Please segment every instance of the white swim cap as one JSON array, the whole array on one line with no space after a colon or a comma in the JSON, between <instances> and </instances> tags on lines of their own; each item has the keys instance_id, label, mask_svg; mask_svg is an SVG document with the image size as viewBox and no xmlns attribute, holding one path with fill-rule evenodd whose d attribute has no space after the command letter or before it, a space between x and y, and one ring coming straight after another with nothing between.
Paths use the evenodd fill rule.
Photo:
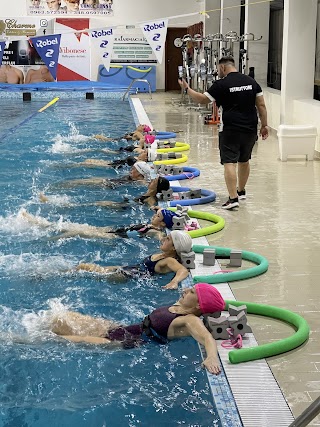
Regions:
<instances>
[{"instance_id":1,"label":"white swim cap","mask_svg":"<svg viewBox=\"0 0 320 427\"><path fill-rule=\"evenodd\" d=\"M171 236L173 241L173 244L178 255L179 255L183 252L187 253L191 251L192 247L192 239L189 234L183 231L175 230L171 232Z\"/></svg>"},{"instance_id":2,"label":"white swim cap","mask_svg":"<svg viewBox=\"0 0 320 427\"><path fill-rule=\"evenodd\" d=\"M149 166L146 162L142 161L139 161L135 163L133 165L138 172L148 181L152 180L151 179L151 170Z\"/></svg>"}]
</instances>

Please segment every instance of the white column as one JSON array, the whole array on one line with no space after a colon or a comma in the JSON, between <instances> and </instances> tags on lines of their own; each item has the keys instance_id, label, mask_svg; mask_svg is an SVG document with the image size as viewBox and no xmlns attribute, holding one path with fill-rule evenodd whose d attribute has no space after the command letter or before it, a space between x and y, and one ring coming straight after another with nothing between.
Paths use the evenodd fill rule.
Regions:
<instances>
[{"instance_id":1,"label":"white column","mask_svg":"<svg viewBox=\"0 0 320 427\"><path fill-rule=\"evenodd\" d=\"M239 37L240 33L240 16L241 8L237 7L228 9L228 7L233 6L240 6L242 0L221 0L221 7L222 9L220 17L221 17L221 23L220 27L221 29L221 33L224 35L230 31L235 31ZM239 57L239 42L235 42L233 47L234 49L234 58L236 66L238 69Z\"/></svg>"},{"instance_id":2,"label":"white column","mask_svg":"<svg viewBox=\"0 0 320 427\"><path fill-rule=\"evenodd\" d=\"M256 41L245 43L245 47L248 51L249 65L247 66L255 68L255 78L260 85L267 86L268 60L269 23L270 9L270 3L263 3L250 5L253 0L245 0L245 33L253 33L256 39L262 37L261 41Z\"/></svg>"},{"instance_id":3,"label":"white column","mask_svg":"<svg viewBox=\"0 0 320 427\"><path fill-rule=\"evenodd\" d=\"M205 34L206 36L210 34L220 33L220 10L218 10L214 12L209 12L210 19L205 18ZM222 8L221 7L221 0L206 0L205 10L208 11L218 9Z\"/></svg>"},{"instance_id":4,"label":"white column","mask_svg":"<svg viewBox=\"0 0 320 427\"><path fill-rule=\"evenodd\" d=\"M316 31L317 9L317 0L284 0L284 19L283 42L282 68L281 87L281 109L280 120L281 124L293 124L293 99L313 99L315 64Z\"/></svg>"}]
</instances>

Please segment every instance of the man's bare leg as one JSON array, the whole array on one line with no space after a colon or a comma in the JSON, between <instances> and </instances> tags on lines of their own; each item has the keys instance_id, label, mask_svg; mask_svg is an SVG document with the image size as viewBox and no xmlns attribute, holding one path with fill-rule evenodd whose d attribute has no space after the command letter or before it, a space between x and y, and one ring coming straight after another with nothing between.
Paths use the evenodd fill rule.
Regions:
<instances>
[{"instance_id":1,"label":"man's bare leg","mask_svg":"<svg viewBox=\"0 0 320 427\"><path fill-rule=\"evenodd\" d=\"M225 163L224 166L224 176L230 199L234 199L238 197L237 194L237 178L236 167L236 163Z\"/></svg>"},{"instance_id":2,"label":"man's bare leg","mask_svg":"<svg viewBox=\"0 0 320 427\"><path fill-rule=\"evenodd\" d=\"M250 165L249 161L245 162L239 162L238 165L238 190L241 191L245 190L245 187L247 183L249 177L250 171Z\"/></svg>"}]
</instances>

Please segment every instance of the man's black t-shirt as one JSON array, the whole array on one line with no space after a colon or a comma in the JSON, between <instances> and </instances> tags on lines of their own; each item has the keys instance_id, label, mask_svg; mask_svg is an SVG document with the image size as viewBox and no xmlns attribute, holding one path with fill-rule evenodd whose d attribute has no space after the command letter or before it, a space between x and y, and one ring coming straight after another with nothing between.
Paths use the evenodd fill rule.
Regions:
<instances>
[{"instance_id":1,"label":"man's black t-shirt","mask_svg":"<svg viewBox=\"0 0 320 427\"><path fill-rule=\"evenodd\" d=\"M220 130L231 130L249 133L256 133L258 120L255 103L256 101L256 97L262 95L262 90L259 84L252 78L238 72L231 72L224 78L215 82L204 94L212 101L215 101L218 107L222 107L222 125Z\"/></svg>"}]
</instances>

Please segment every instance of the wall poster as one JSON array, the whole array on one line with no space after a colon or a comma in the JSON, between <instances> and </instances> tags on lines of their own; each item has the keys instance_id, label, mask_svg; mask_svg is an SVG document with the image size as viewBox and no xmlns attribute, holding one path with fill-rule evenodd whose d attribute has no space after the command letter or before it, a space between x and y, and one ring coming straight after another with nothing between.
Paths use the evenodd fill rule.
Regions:
<instances>
[{"instance_id":1,"label":"wall poster","mask_svg":"<svg viewBox=\"0 0 320 427\"><path fill-rule=\"evenodd\" d=\"M30 15L65 15L88 15L113 16L113 0L26 0L27 8L27 14Z\"/></svg>"}]
</instances>

